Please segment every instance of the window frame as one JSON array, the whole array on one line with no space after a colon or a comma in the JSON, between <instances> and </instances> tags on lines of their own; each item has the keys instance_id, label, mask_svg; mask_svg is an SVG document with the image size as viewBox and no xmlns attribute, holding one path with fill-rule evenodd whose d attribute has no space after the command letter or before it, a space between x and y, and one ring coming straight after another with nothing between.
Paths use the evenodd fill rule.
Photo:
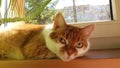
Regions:
<instances>
[{"instance_id":1,"label":"window frame","mask_svg":"<svg viewBox=\"0 0 120 68\"><path fill-rule=\"evenodd\" d=\"M79 27L81 27L91 24L95 24L96 27L95 28L92 34L91 38L104 37L114 37L118 36L116 37L120 36L120 31L117 31L120 29L119 25L120 27L120 6L119 8L120 4L120 1L118 0L111 0L112 4L113 18L113 20L109 21L103 20L105 21L96 21L84 22L80 22L73 24L71 24L71 25Z\"/></svg>"}]
</instances>

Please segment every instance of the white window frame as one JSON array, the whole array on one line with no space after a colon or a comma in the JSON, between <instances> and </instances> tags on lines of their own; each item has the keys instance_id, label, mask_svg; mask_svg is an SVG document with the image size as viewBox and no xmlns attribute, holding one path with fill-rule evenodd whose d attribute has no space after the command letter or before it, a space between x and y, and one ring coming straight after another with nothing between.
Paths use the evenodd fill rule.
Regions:
<instances>
[{"instance_id":1,"label":"white window frame","mask_svg":"<svg viewBox=\"0 0 120 68\"><path fill-rule=\"evenodd\" d=\"M111 0L112 4L113 18L115 18L111 21L103 21L93 22L95 21L91 22L87 22L83 23L85 22L81 23L81 22L77 24L71 24L78 27L82 27L90 24L95 24L96 27L95 28L92 34L91 39L91 40L94 39L96 39L96 41L94 40L94 42L90 45L94 47L91 49L99 49L114 48L120 48L120 0ZM97 44L100 42L101 42L101 40L99 42L99 39L102 39L102 43L102 45ZM106 45L106 41L108 38L109 42L111 42L111 43L108 43ZM115 45L114 42L115 43L117 43L116 47ZM92 45L92 44L96 44L97 45ZM116 42L117 39L118 42ZM112 41L114 43L112 44ZM113 40L110 40L111 39Z\"/></svg>"},{"instance_id":2,"label":"white window frame","mask_svg":"<svg viewBox=\"0 0 120 68\"><path fill-rule=\"evenodd\" d=\"M92 38L101 37L109 37L120 36L120 30L119 32L120 26L120 1L118 0L112 0L112 4L113 16L114 20L110 21L97 21L93 22L95 21L89 22L81 22L79 23L78 21L78 24L71 24L79 27L82 27L87 25L90 24L95 24L96 25L95 29L92 34Z\"/></svg>"}]
</instances>

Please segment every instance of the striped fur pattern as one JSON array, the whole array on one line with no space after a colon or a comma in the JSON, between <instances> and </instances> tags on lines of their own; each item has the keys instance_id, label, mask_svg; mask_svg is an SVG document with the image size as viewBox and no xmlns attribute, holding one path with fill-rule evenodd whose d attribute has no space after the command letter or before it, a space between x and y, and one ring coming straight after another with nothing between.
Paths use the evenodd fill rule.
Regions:
<instances>
[{"instance_id":1,"label":"striped fur pattern","mask_svg":"<svg viewBox=\"0 0 120 68\"><path fill-rule=\"evenodd\" d=\"M44 31L45 25L38 25L30 24L26 24L23 22L14 22L16 23L12 23L2 24L0 27L0 59L37 59L50 58L54 56L54 54L45 46L46 44L44 40L44 38L42 33L43 29Z\"/></svg>"},{"instance_id":2,"label":"striped fur pattern","mask_svg":"<svg viewBox=\"0 0 120 68\"><path fill-rule=\"evenodd\" d=\"M61 13L58 13L56 16L54 23L49 25L41 25L27 24L24 22L20 22L12 23L2 24L0 27L0 59L42 59L53 58L57 56L58 57L64 61L69 61L74 59L77 57L84 55L88 50L90 46L88 42L88 39L90 35L94 28L94 25L89 25L83 28L80 28L69 25L67 25Z\"/></svg>"},{"instance_id":3,"label":"striped fur pattern","mask_svg":"<svg viewBox=\"0 0 120 68\"><path fill-rule=\"evenodd\" d=\"M80 28L69 25L67 25L61 13L58 13L56 16L55 20L53 24L54 25L50 25L46 26L45 30L43 32L46 42L46 45L48 48L50 50L55 54L61 59L64 61L69 61L75 59L77 57L82 56L88 51L89 47L90 47L89 42L88 40L95 26L94 24L89 25L83 28Z\"/></svg>"}]
</instances>

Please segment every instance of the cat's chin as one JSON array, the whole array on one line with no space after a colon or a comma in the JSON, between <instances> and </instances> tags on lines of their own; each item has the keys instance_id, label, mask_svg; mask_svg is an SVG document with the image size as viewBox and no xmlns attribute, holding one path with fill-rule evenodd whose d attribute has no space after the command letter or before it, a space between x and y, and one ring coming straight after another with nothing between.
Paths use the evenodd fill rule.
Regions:
<instances>
[{"instance_id":1,"label":"cat's chin","mask_svg":"<svg viewBox=\"0 0 120 68\"><path fill-rule=\"evenodd\" d=\"M60 59L65 62L68 62L74 59L72 56L70 57L63 57L65 58L61 57Z\"/></svg>"},{"instance_id":2,"label":"cat's chin","mask_svg":"<svg viewBox=\"0 0 120 68\"><path fill-rule=\"evenodd\" d=\"M67 62L72 61L70 60L74 60L70 58L68 59L62 59L62 61Z\"/></svg>"}]
</instances>

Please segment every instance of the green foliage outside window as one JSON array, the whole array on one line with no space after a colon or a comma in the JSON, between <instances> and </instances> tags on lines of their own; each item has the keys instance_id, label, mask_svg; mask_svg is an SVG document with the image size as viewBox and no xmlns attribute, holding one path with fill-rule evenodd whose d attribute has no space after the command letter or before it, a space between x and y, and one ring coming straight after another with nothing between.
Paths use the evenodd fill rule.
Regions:
<instances>
[{"instance_id":1,"label":"green foliage outside window","mask_svg":"<svg viewBox=\"0 0 120 68\"><path fill-rule=\"evenodd\" d=\"M53 20L55 13L56 15L56 11L54 7L57 3L59 1L57 0L53 2L50 1L52 0L25 0L25 9L26 13L25 14L25 18L16 17L12 18L7 18L7 14L12 14L12 12L6 12L6 14L5 18L1 18L0 21L0 23L12 22L24 20L24 21L37 24L42 24L51 23ZM11 11L14 7L14 2L15 4L16 0L10 0L10 5L8 6L12 5L13 6L12 9L8 7L8 9L11 9ZM1 1L3 0L0 0L0 7L1 5ZM18 13L19 15L19 12Z\"/></svg>"}]
</instances>

